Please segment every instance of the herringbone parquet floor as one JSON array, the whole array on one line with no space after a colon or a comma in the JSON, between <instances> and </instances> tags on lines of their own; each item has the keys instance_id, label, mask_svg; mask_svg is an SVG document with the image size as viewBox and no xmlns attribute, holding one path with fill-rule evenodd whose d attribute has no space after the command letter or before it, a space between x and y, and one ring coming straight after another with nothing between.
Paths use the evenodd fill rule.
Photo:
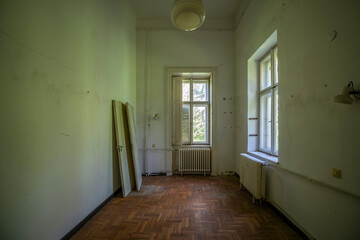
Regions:
<instances>
[{"instance_id":1,"label":"herringbone parquet floor","mask_svg":"<svg viewBox=\"0 0 360 240\"><path fill-rule=\"evenodd\" d=\"M302 239L299 235L293 230L274 212L267 205L253 204L249 192L239 190L239 179L234 176L219 177L189 176L175 176L169 177L159 176L143 177L143 185L140 192L133 191L128 197L124 198L120 196L115 197L71 239L76 240L132 239L177 240L227 240L233 239L239 240Z\"/></svg>"}]
</instances>

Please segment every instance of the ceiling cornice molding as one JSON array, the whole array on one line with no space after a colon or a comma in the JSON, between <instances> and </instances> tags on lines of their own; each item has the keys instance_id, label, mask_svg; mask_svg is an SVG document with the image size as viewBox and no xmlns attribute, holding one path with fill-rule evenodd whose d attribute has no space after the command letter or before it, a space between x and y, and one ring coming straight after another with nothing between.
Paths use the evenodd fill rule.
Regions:
<instances>
[{"instance_id":1,"label":"ceiling cornice molding","mask_svg":"<svg viewBox=\"0 0 360 240\"><path fill-rule=\"evenodd\" d=\"M236 30L240 22L245 14L247 10L249 5L250 5L251 0L240 0L240 1L237 8L233 20L234 18L234 30Z\"/></svg>"}]
</instances>

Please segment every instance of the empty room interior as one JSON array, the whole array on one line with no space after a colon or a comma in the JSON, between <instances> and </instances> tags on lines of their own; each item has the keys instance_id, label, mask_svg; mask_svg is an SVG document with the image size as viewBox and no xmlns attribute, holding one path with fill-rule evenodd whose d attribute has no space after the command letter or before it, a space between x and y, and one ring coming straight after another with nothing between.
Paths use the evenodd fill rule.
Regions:
<instances>
[{"instance_id":1,"label":"empty room interior","mask_svg":"<svg viewBox=\"0 0 360 240\"><path fill-rule=\"evenodd\" d=\"M0 239L196 239L294 239L351 240L360 239L360 37L360 0L105 0L0 0L0 191Z\"/></svg>"}]
</instances>

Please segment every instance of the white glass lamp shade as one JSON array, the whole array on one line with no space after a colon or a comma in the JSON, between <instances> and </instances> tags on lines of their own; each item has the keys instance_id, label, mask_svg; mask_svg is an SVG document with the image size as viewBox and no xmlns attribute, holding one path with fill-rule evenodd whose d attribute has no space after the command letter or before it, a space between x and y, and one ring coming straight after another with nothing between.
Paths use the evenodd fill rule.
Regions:
<instances>
[{"instance_id":1,"label":"white glass lamp shade","mask_svg":"<svg viewBox=\"0 0 360 240\"><path fill-rule=\"evenodd\" d=\"M185 31L192 31L196 29L201 26L205 19L205 9L203 4L201 0L175 0L171 13L171 19L174 25L178 28Z\"/></svg>"},{"instance_id":2,"label":"white glass lamp shade","mask_svg":"<svg viewBox=\"0 0 360 240\"><path fill-rule=\"evenodd\" d=\"M334 97L334 101L337 102L347 104L351 104L353 103L353 99L351 97L349 93L349 91L350 93L353 89L350 87L347 86L342 89L341 94Z\"/></svg>"}]
</instances>

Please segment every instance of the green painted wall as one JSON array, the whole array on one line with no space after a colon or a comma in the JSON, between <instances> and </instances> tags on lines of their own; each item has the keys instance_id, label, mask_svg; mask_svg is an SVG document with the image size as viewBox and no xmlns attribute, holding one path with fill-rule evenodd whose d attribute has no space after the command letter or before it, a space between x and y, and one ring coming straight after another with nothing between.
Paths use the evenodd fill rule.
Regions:
<instances>
[{"instance_id":1,"label":"green painted wall","mask_svg":"<svg viewBox=\"0 0 360 240\"><path fill-rule=\"evenodd\" d=\"M169 67L187 68L192 67L210 67L216 69L215 82L213 86L215 95L213 105L213 120L215 125L213 137L213 159L218 159L218 166L213 165L212 174L221 174L235 169L234 153L234 119L233 115L235 104L234 93L234 32L227 30L222 31L205 29L189 32L180 31L174 27L172 29L138 29L137 34L137 113L138 145L143 154L139 154L140 161L144 163L144 171L153 172L164 172L172 170L171 161L166 162L168 149L172 149L167 144L167 139L171 139L169 133L171 129L167 124L171 115L168 111L167 101L171 101L168 96L168 90L169 80L166 72ZM153 120L153 113L159 113L161 117L157 120ZM156 144L156 148L152 148L152 144ZM220 144L227 141L226 145ZM149 85L150 89L145 88Z\"/></svg>"},{"instance_id":2,"label":"green painted wall","mask_svg":"<svg viewBox=\"0 0 360 240\"><path fill-rule=\"evenodd\" d=\"M0 202L0 239L59 239L80 221L120 186L117 164L113 150L113 138L111 100L115 99L136 105L136 45L135 16L125 1L108 0L48 1L0 0L0 184L1 195Z\"/></svg>"},{"instance_id":3,"label":"green painted wall","mask_svg":"<svg viewBox=\"0 0 360 240\"><path fill-rule=\"evenodd\" d=\"M360 239L359 223L360 219L360 203L359 199L313 183L281 170L285 169L345 191L360 196L360 156L359 152L360 126L360 100L350 105L336 103L332 100L349 81L353 81L358 90L360 86L359 57L360 49L359 40L360 34L360 2L356 0L281 0L250 1L251 2L235 33L236 43L236 92L238 100L237 105L237 131L236 136L238 161L241 152L247 152L248 125L247 104L248 88L247 61L276 29L277 34L279 57L279 161L278 168L267 167L266 198L277 206L300 227L316 239ZM342 178L338 179L331 176L332 168L342 169ZM339 33L334 41L329 41L330 34L334 29Z\"/></svg>"}]
</instances>

